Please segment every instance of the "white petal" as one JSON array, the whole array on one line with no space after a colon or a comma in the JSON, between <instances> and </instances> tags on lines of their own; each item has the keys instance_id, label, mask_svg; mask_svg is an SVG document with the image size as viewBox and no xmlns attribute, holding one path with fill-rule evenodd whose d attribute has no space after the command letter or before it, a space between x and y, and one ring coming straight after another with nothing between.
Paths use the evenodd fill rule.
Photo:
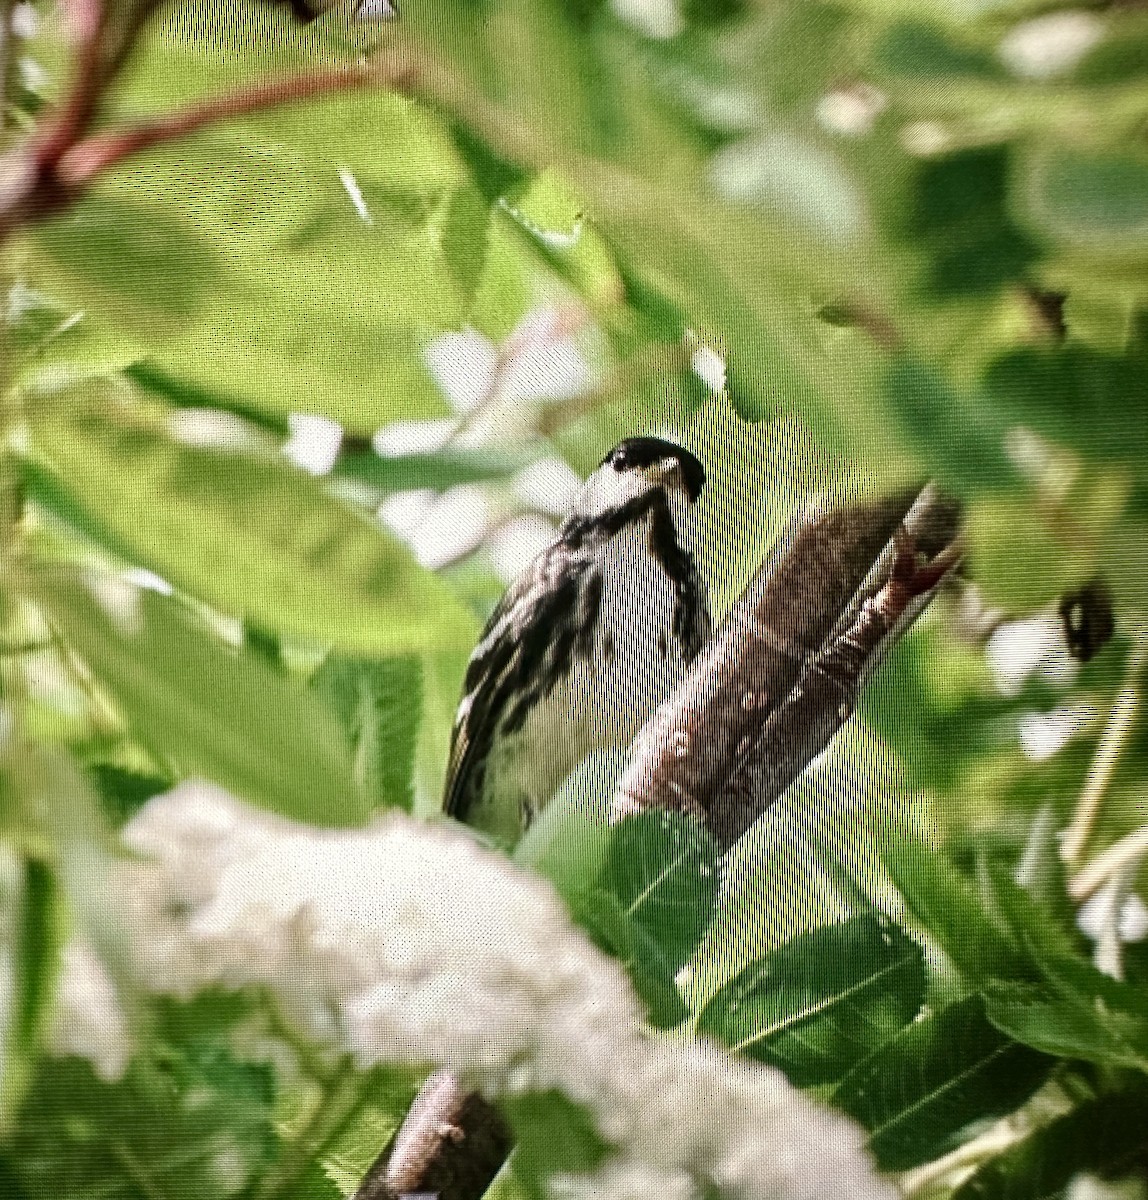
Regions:
<instances>
[{"instance_id":1,"label":"white petal","mask_svg":"<svg viewBox=\"0 0 1148 1200\"><path fill-rule=\"evenodd\" d=\"M449 332L436 337L425 349L424 356L428 369L456 411L465 412L487 397L493 386L498 358L497 349L489 339L473 329L459 332Z\"/></svg>"},{"instance_id":2,"label":"white petal","mask_svg":"<svg viewBox=\"0 0 1148 1200\"><path fill-rule=\"evenodd\" d=\"M314 475L325 475L330 471L338 455L342 443L343 429L338 422L321 415L295 413L288 416L290 435L282 448L283 454L296 465Z\"/></svg>"},{"instance_id":3,"label":"white petal","mask_svg":"<svg viewBox=\"0 0 1148 1200\"><path fill-rule=\"evenodd\" d=\"M1002 41L999 48L1000 58L1013 73L1024 78L1035 79L1048 78L1071 70L1104 35L1107 26L1102 18L1090 12L1077 10L1051 13L1023 23L1013 28Z\"/></svg>"}]
</instances>

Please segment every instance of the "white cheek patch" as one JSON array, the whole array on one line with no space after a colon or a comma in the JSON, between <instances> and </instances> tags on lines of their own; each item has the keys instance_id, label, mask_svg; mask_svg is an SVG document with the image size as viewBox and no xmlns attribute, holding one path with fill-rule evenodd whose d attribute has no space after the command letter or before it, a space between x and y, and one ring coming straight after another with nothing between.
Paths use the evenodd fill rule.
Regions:
<instances>
[{"instance_id":1,"label":"white cheek patch","mask_svg":"<svg viewBox=\"0 0 1148 1200\"><path fill-rule=\"evenodd\" d=\"M598 469L588 480L576 504L577 514L584 517L597 517L630 501L649 490L649 484L641 474L631 470L617 471L609 464Z\"/></svg>"}]
</instances>

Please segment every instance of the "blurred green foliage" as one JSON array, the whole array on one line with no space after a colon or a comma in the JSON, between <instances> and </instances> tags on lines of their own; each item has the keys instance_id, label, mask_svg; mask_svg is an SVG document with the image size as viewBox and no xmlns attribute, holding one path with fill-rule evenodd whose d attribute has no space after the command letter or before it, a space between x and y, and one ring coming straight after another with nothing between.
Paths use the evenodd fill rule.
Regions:
<instances>
[{"instance_id":1,"label":"blurred green foliage","mask_svg":"<svg viewBox=\"0 0 1148 1200\"><path fill-rule=\"evenodd\" d=\"M543 866L598 944L624 962L657 1025L688 1023L814 1087L869 1128L873 1152L913 1196L1060 1196L1080 1172L1145 1177L1148 953L1121 934L1119 911L1145 884L1142 852L1092 882L1111 908L1092 942L1075 925L1089 863L1145 824L1148 750L1140 701L1148 610L1148 16L1143 4L1091 2L1069 11L1039 0L641 0L404 0L399 22L357 22L341 7L302 28L282 6L188 1L155 11L98 108L101 128L156 118L227 92L360 61L402 66L402 87L352 86L242 112L126 158L48 219L22 223L2 246L3 771L0 829L23 879L0 1096L0 1187L17 1196L274 1196L284 1157L314 1148L309 1195L348 1192L410 1098L406 1077L374 1080L377 1107L353 1106L317 1141L300 1097L337 1089L245 1062L232 1037L260 998L140 1020L142 1052L117 1084L43 1050L69 884L50 865L174 781L201 774L276 812L318 823L358 822L379 806L435 810L465 655L502 585L485 536L531 507L514 485L523 466L552 454L583 473L624 433L669 427L696 447L711 468L699 553L720 608L734 597L793 508L815 491L857 492L933 475L967 504L967 582L939 601L868 692L863 721L717 871L712 845L687 823L628 823L587 853L554 849L582 818L559 804L523 860ZM68 96L73 54L58 6L33 0L4 55L5 149ZM496 515L464 552L434 571L375 515L388 496L481 486ZM601 1155L577 1108L553 1095L509 1114L524 1145L510 1194L537 1194L548 1172ZM1083 668L1046 643L1060 596L1099 575L1114 595L1117 640ZM337 421L346 441L330 475L308 474L280 452L299 413ZM96 792L73 780L58 793L77 821L46 817L38 776L17 761L32 740L82 765ZM399 423L457 417L454 389L470 397L454 441L408 455L368 450L366 439ZM572 346L586 378L554 395L546 374ZM1012 1139L979 1135L1013 1113ZM1044 750L1024 730L1063 729Z\"/></svg>"}]
</instances>

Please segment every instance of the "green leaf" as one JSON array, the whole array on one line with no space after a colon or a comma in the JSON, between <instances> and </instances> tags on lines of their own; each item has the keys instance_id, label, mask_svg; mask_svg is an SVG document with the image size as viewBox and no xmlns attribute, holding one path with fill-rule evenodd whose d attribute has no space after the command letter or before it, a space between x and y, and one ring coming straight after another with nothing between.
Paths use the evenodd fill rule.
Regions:
<instances>
[{"instance_id":1,"label":"green leaf","mask_svg":"<svg viewBox=\"0 0 1148 1200\"><path fill-rule=\"evenodd\" d=\"M143 774L109 762L94 762L86 764L86 771L94 784L102 802L104 813L116 827L126 822L152 797L168 789L173 781L160 776Z\"/></svg>"},{"instance_id":2,"label":"green leaf","mask_svg":"<svg viewBox=\"0 0 1148 1200\"><path fill-rule=\"evenodd\" d=\"M132 731L161 761L172 760L183 774L200 774L258 804L297 819L332 825L360 822L366 814L366 804L355 783L345 737L334 716L319 701L253 656L236 656L196 625L177 603L153 593L126 588L109 601L107 610L72 576L54 572L35 579L35 596L50 622L119 705Z\"/></svg>"},{"instance_id":3,"label":"green leaf","mask_svg":"<svg viewBox=\"0 0 1148 1200\"><path fill-rule=\"evenodd\" d=\"M624 283L610 248L598 232L586 221L583 206L572 194L567 183L554 173L547 171L536 177L522 195L503 206L503 210L525 235L542 258L577 290L594 309L607 308L616 304L624 296Z\"/></svg>"},{"instance_id":4,"label":"green leaf","mask_svg":"<svg viewBox=\"0 0 1148 1200\"><path fill-rule=\"evenodd\" d=\"M601 950L617 959L626 970L637 993L645 1005L647 1019L656 1028L672 1028L688 1018L689 1012L674 981L674 968L656 940L629 916L613 893L600 887L564 890L563 895L574 919Z\"/></svg>"},{"instance_id":5,"label":"green leaf","mask_svg":"<svg viewBox=\"0 0 1148 1200\"><path fill-rule=\"evenodd\" d=\"M434 114L383 88L335 95L226 122L204 133L153 147L126 169L101 179L56 220L38 223L22 236L22 267L30 285L86 312L93 323L132 334L154 362L171 374L270 413L319 411L365 433L390 420L437 415L446 407L420 359L426 337L465 323L483 262L490 209L470 181L447 132ZM131 85L138 93L163 65L184 64L176 90L182 93L210 61L209 43L189 27L179 35L169 23L167 44L137 55ZM227 35L236 83L274 75L288 64L249 35L251 13L233 22ZM170 107L171 96L162 92L128 104L128 119ZM302 67L297 37L288 61ZM206 93L219 86L218 70L206 82Z\"/></svg>"},{"instance_id":6,"label":"green leaf","mask_svg":"<svg viewBox=\"0 0 1148 1200\"><path fill-rule=\"evenodd\" d=\"M377 661L347 659L331 655L311 680L317 695L336 713L350 741L353 753L353 772L359 788L372 804L410 809L413 801L412 776L421 711L422 671L417 657L401 657Z\"/></svg>"},{"instance_id":7,"label":"green leaf","mask_svg":"<svg viewBox=\"0 0 1148 1200\"><path fill-rule=\"evenodd\" d=\"M375 1067L365 1089L366 1099L323 1152L321 1159L323 1172L339 1186L339 1197L349 1196L354 1192L409 1110L425 1074L408 1067ZM286 1136L302 1132L309 1112L303 1107ZM305 1192L306 1200L310 1200L310 1194Z\"/></svg>"},{"instance_id":8,"label":"green leaf","mask_svg":"<svg viewBox=\"0 0 1148 1200\"><path fill-rule=\"evenodd\" d=\"M422 568L397 540L327 495L317 481L277 459L189 447L168 439L154 422L126 411L107 394L105 405L57 398L36 407L35 428L39 460L26 463L29 492L43 504L118 552L220 608L250 618L256 625L354 649L378 652L406 651L455 639L467 644L473 637L472 621L443 583Z\"/></svg>"},{"instance_id":9,"label":"green leaf","mask_svg":"<svg viewBox=\"0 0 1148 1200\"><path fill-rule=\"evenodd\" d=\"M67 1196L71 1200L150 1200L159 1195L175 1200L226 1200L257 1178L273 1157L277 1144L271 1120L271 1078L269 1067L239 1064L222 1050L193 1051L170 1050L158 1061L136 1061L123 1081L109 1084L96 1079L87 1063L71 1059L45 1063L29 1093L10 1140L19 1180L32 1196Z\"/></svg>"},{"instance_id":10,"label":"green leaf","mask_svg":"<svg viewBox=\"0 0 1148 1200\"><path fill-rule=\"evenodd\" d=\"M1110 1067L1127 1067L1148 1072L1148 999L1137 987L1111 979L1083 960L1046 956L1040 961L1044 979L1038 984L993 979L985 985L987 1012L992 1023L1013 1038L1046 1053L1098 1063Z\"/></svg>"},{"instance_id":11,"label":"green leaf","mask_svg":"<svg viewBox=\"0 0 1148 1200\"><path fill-rule=\"evenodd\" d=\"M515 1174L528 1195L536 1200L543 1200L552 1194L547 1185L552 1175L564 1173L589 1173L603 1161L610 1149L595 1128L593 1116L582 1106L556 1091L507 1097L501 1104L514 1133L516 1145L512 1162Z\"/></svg>"},{"instance_id":12,"label":"green leaf","mask_svg":"<svg viewBox=\"0 0 1148 1200\"><path fill-rule=\"evenodd\" d=\"M17 1175L17 1164L0 1155L0 1194L8 1200L32 1200L22 1186Z\"/></svg>"},{"instance_id":13,"label":"green leaf","mask_svg":"<svg viewBox=\"0 0 1148 1200\"><path fill-rule=\"evenodd\" d=\"M925 249L923 283L932 295L943 297L982 296L1025 276L1040 255L1034 239L1012 219L1009 202L1009 149L1003 145L964 150L919 164L903 234L918 250Z\"/></svg>"},{"instance_id":14,"label":"green leaf","mask_svg":"<svg viewBox=\"0 0 1148 1200\"><path fill-rule=\"evenodd\" d=\"M1021 195L1032 231L1073 247L1109 255L1131 255L1142 259L1148 256L1148 158L1131 150L1099 152L1090 148L1052 146L1033 156L1021 180Z\"/></svg>"},{"instance_id":15,"label":"green leaf","mask_svg":"<svg viewBox=\"0 0 1148 1200\"><path fill-rule=\"evenodd\" d=\"M700 941L710 921L718 885L718 847L700 821L677 813L644 813L622 822L614 832L602 882L614 892L628 918L657 945L674 970L684 964Z\"/></svg>"},{"instance_id":16,"label":"green leaf","mask_svg":"<svg viewBox=\"0 0 1148 1200\"><path fill-rule=\"evenodd\" d=\"M345 1193L330 1177L319 1163L312 1162L308 1165L294 1186L294 1194L302 1200L345 1200Z\"/></svg>"},{"instance_id":17,"label":"green leaf","mask_svg":"<svg viewBox=\"0 0 1148 1200\"><path fill-rule=\"evenodd\" d=\"M1028 611L1053 602L1087 569L1075 556L1065 553L1065 545L1043 521L1029 500L992 497L978 500L969 506L962 534L967 541L970 573L984 590L987 602L1000 605L1012 612Z\"/></svg>"},{"instance_id":18,"label":"green leaf","mask_svg":"<svg viewBox=\"0 0 1148 1200\"><path fill-rule=\"evenodd\" d=\"M3 1073L0 1077L0 1111L7 1122L23 1096L40 1053L42 1036L54 993L59 967L59 956L63 935L58 886L54 871L48 863L29 857L25 861L13 947L12 994L8 1002L8 1027L0 1044L4 1050Z\"/></svg>"},{"instance_id":19,"label":"green leaf","mask_svg":"<svg viewBox=\"0 0 1148 1200\"><path fill-rule=\"evenodd\" d=\"M942 374L920 362L901 357L887 370L884 383L885 395L901 433L941 480L963 491L977 491L1014 482L1016 475L1004 452L1004 436L1008 427L991 403L978 393L955 387Z\"/></svg>"},{"instance_id":20,"label":"green leaf","mask_svg":"<svg viewBox=\"0 0 1148 1200\"><path fill-rule=\"evenodd\" d=\"M385 494L423 488L444 490L455 485L504 479L528 464L528 459L501 450L451 449L436 452L386 456L371 452L340 455L332 476L364 484Z\"/></svg>"},{"instance_id":21,"label":"green leaf","mask_svg":"<svg viewBox=\"0 0 1148 1200\"><path fill-rule=\"evenodd\" d=\"M736 1051L781 1068L798 1087L835 1081L915 1017L923 1000L925 987L924 957L919 946L884 919L869 913L800 936L749 966L717 992L701 1010L697 1031L717 1037Z\"/></svg>"},{"instance_id":22,"label":"green leaf","mask_svg":"<svg viewBox=\"0 0 1148 1200\"><path fill-rule=\"evenodd\" d=\"M952 1200L1051 1200L1062 1195L1064 1189L1077 1174L1119 1175L1122 1171L1134 1171L1148 1149L1148 1091L1138 1088L1099 1097L1040 1128L983 1166L953 1194Z\"/></svg>"},{"instance_id":23,"label":"green leaf","mask_svg":"<svg viewBox=\"0 0 1148 1200\"><path fill-rule=\"evenodd\" d=\"M903 20L893 24L882 34L874 52L876 66L903 78L961 76L984 79L1007 78L1002 65L986 52L961 45L935 26L918 21Z\"/></svg>"},{"instance_id":24,"label":"green leaf","mask_svg":"<svg viewBox=\"0 0 1148 1200\"><path fill-rule=\"evenodd\" d=\"M1148 434L1144 422L1131 418L1148 407L1148 359L1138 347L1122 356L1081 344L1071 344L1056 348L1025 347L1013 350L994 361L985 372L984 388L1000 420L1025 425L1052 440L1075 449L1100 463L1121 462L1132 468L1143 481L1148 479Z\"/></svg>"},{"instance_id":25,"label":"green leaf","mask_svg":"<svg viewBox=\"0 0 1148 1200\"><path fill-rule=\"evenodd\" d=\"M909 1026L848 1074L833 1094L833 1102L862 1122L870 1132L869 1147L886 1170L903 1170L938 1158L964 1141L972 1124L1001 1118L1025 1101L1049 1076L1055 1061L1004 1036L986 1020L982 1000L975 996L949 1006Z\"/></svg>"},{"instance_id":26,"label":"green leaf","mask_svg":"<svg viewBox=\"0 0 1148 1200\"><path fill-rule=\"evenodd\" d=\"M1018 884L1003 864L982 860L978 864L978 880L995 918L1003 924L1013 941L1027 949L1041 969L1047 972L1054 963L1071 964L1086 942L1074 926L1075 913L1070 903L1059 913L1066 919L1059 925L1055 919L1056 907L1038 902L1024 887ZM1099 978L1107 978L1095 972Z\"/></svg>"},{"instance_id":27,"label":"green leaf","mask_svg":"<svg viewBox=\"0 0 1148 1200\"><path fill-rule=\"evenodd\" d=\"M1031 957L1012 937L1002 923L992 917L979 900L971 884L937 852L913 841L900 840L889 844L883 850L884 862L907 905L929 934L941 947L959 970L975 981L991 977L1032 979L1036 976Z\"/></svg>"}]
</instances>

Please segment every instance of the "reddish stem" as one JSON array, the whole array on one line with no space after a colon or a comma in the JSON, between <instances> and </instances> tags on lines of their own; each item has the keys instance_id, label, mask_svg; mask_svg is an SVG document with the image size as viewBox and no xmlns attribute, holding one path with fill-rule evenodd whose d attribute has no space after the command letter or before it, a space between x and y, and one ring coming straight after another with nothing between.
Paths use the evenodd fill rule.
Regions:
<instances>
[{"instance_id":1,"label":"reddish stem","mask_svg":"<svg viewBox=\"0 0 1148 1200\"><path fill-rule=\"evenodd\" d=\"M34 158L41 174L51 174L62 157L83 135L95 114L101 87L101 63L105 14L101 0L69 0L66 10L72 38L76 47L75 74L68 96L59 112L49 121L35 145Z\"/></svg>"},{"instance_id":2,"label":"reddish stem","mask_svg":"<svg viewBox=\"0 0 1148 1200\"><path fill-rule=\"evenodd\" d=\"M58 163L57 176L63 187L70 191L81 189L102 173L130 156L159 143L180 138L212 125L257 111L364 86L382 84L409 91L417 72L413 64L339 68L262 84L203 101L184 109L135 125L93 134L68 148Z\"/></svg>"}]
</instances>

